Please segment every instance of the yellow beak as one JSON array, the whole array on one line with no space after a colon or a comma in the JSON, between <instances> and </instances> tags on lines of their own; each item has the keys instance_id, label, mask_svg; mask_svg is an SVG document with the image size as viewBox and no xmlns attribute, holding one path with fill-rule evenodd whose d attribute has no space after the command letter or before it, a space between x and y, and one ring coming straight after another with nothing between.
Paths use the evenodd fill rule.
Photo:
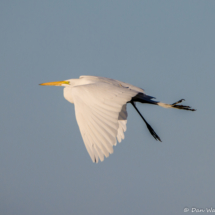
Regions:
<instances>
[{"instance_id":1,"label":"yellow beak","mask_svg":"<svg viewBox=\"0 0 215 215\"><path fill-rule=\"evenodd\" d=\"M63 84L69 84L69 81L58 81L56 82L50 82L39 84L40 85L54 86L61 86Z\"/></svg>"}]
</instances>

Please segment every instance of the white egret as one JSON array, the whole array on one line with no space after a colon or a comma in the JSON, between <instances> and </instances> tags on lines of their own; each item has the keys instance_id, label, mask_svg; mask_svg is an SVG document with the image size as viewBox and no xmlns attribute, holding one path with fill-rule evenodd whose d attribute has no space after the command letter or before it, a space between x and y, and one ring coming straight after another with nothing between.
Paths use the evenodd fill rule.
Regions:
<instances>
[{"instance_id":1,"label":"white egret","mask_svg":"<svg viewBox=\"0 0 215 215\"><path fill-rule=\"evenodd\" d=\"M147 122L136 107L135 102L147 103L149 104L158 105L165 108L172 108L196 111L189 106L177 105L185 99L182 99L172 104L167 104L153 100L154 97L145 94L143 89L137 87L123 82L107 78L92 76L80 76L80 79L70 79L63 81L43 83L39 85L45 85L64 86L64 95L65 99L74 104L75 108L76 119L84 142L87 150L93 162L104 161L104 156L107 157L113 153L113 146L117 144L117 139L119 143L124 137L124 132L126 131L127 115L126 107L127 103L131 103L146 124L147 127L152 136L157 140L162 141L159 137Z\"/></svg>"}]
</instances>

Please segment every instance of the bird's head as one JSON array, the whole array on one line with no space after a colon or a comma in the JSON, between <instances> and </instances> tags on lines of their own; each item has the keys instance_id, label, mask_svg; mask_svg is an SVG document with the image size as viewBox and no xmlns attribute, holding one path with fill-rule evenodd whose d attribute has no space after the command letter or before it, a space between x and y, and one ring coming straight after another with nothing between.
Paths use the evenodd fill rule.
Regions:
<instances>
[{"instance_id":1,"label":"bird's head","mask_svg":"<svg viewBox=\"0 0 215 215\"><path fill-rule=\"evenodd\" d=\"M68 79L68 80L53 82L49 82L40 84L38 85L47 86L63 86L64 88L64 95L65 99L72 103L74 103L72 96L71 90L74 85L75 87L76 80L79 80L77 79Z\"/></svg>"}]
</instances>

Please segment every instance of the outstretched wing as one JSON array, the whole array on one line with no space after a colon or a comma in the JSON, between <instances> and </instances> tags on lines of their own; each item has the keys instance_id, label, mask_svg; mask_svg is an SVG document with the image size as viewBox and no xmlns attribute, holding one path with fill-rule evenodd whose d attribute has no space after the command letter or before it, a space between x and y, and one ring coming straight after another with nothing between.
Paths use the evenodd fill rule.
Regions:
<instances>
[{"instance_id":1,"label":"outstretched wing","mask_svg":"<svg viewBox=\"0 0 215 215\"><path fill-rule=\"evenodd\" d=\"M131 98L138 94L138 92L121 86L115 86L105 83L100 82L86 85L82 85L72 88L72 96L74 101L76 118L84 142L87 150L93 162L104 161L104 156L107 157L113 152L113 145L116 145L116 137L119 142L124 138L124 133L126 129L127 116L126 107L126 103L131 100Z\"/></svg>"}]
</instances>

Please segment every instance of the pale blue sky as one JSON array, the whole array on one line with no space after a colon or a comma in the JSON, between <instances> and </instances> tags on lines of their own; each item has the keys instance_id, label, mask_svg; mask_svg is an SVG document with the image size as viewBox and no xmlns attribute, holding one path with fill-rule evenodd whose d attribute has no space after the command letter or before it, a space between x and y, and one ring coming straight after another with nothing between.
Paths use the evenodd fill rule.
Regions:
<instances>
[{"instance_id":1,"label":"pale blue sky","mask_svg":"<svg viewBox=\"0 0 215 215\"><path fill-rule=\"evenodd\" d=\"M215 155L214 109L215 105L214 93L215 67L215 1L184 0L176 1L98 1L41 0L37 1L0 1L0 72L1 82L0 86L1 106L0 118L1 122L0 139L0 215L39 215L100 214L104 215L115 214L125 215L136 214L184 214L183 207L195 207L200 208L215 207L215 171L214 167ZM102 163L94 164L87 153L75 119L74 106L63 99L63 89L59 87L42 87L37 84L44 82L77 78L81 75L97 75L120 80L145 89L146 93L164 102L172 103L182 98L186 99L186 104L196 108L197 112L164 109L160 107L140 104L139 109L164 142L157 142L149 133L141 119L132 107L128 104L128 128L123 141L114 148L114 153Z\"/></svg>"}]
</instances>

